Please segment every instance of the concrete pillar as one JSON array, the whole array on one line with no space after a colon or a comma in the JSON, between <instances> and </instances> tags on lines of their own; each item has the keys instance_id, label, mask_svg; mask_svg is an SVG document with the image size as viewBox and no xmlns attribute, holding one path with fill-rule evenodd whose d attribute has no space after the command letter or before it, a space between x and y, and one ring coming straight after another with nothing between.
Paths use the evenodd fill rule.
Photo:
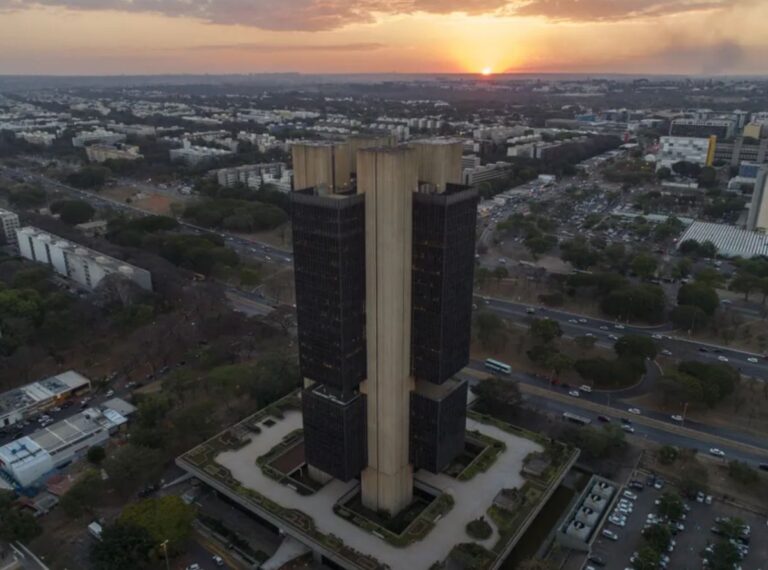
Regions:
<instances>
[{"instance_id":1,"label":"concrete pillar","mask_svg":"<svg viewBox=\"0 0 768 570\"><path fill-rule=\"evenodd\" d=\"M419 182L425 182L435 186L438 192L444 192L447 183L462 184L461 160L463 148L462 140L433 138L410 143L416 150L418 165Z\"/></svg>"},{"instance_id":2,"label":"concrete pillar","mask_svg":"<svg viewBox=\"0 0 768 570\"><path fill-rule=\"evenodd\" d=\"M412 194L418 186L418 168L414 148L361 149L357 155L358 191L366 194L366 289L367 379L361 385L361 391L367 395L368 467L362 472L362 502L368 508L394 514L411 503L413 491L413 471L409 461L409 401L414 382L410 376L412 232Z\"/></svg>"}]
</instances>

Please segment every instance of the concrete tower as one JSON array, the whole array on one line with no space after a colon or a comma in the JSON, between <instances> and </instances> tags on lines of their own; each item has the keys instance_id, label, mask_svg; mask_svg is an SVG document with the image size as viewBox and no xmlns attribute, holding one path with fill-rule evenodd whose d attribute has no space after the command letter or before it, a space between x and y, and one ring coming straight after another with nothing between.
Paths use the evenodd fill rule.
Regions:
<instances>
[{"instance_id":1,"label":"concrete tower","mask_svg":"<svg viewBox=\"0 0 768 570\"><path fill-rule=\"evenodd\" d=\"M357 154L358 192L365 194L366 242L366 301L367 379L360 386L367 399L368 467L362 472L362 501L367 508L395 513L411 503L413 491L413 471L409 461L409 398L414 385L411 373L412 211L412 197L418 186L418 165L414 148L361 149Z\"/></svg>"}]
</instances>

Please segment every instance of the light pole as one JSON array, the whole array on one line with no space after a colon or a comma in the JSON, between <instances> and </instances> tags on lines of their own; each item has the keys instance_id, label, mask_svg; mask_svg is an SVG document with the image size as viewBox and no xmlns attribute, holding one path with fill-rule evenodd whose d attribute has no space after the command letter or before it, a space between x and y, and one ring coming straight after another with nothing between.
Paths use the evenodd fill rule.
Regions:
<instances>
[{"instance_id":1,"label":"light pole","mask_svg":"<svg viewBox=\"0 0 768 570\"><path fill-rule=\"evenodd\" d=\"M161 543L160 546L163 549L166 567L166 570L170 570L170 569L167 550L168 539L167 539Z\"/></svg>"}]
</instances>

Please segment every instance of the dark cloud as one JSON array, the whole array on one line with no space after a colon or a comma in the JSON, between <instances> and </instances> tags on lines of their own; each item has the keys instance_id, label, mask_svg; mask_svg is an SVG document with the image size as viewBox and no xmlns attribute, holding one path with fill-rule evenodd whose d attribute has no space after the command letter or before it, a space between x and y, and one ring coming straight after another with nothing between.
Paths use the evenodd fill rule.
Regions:
<instances>
[{"instance_id":1,"label":"dark cloud","mask_svg":"<svg viewBox=\"0 0 768 570\"><path fill-rule=\"evenodd\" d=\"M308 51L319 52L348 52L371 51L377 50L387 47L383 43L366 42L358 43L334 44L274 44L252 43L243 43L208 45L202 45L180 48L176 48L186 51L192 50L199 51L229 51L270 52L304 52Z\"/></svg>"},{"instance_id":2,"label":"dark cloud","mask_svg":"<svg viewBox=\"0 0 768 570\"><path fill-rule=\"evenodd\" d=\"M553 20L598 21L660 16L684 12L716 9L754 0L0 0L0 10L19 10L35 6L56 6L79 10L115 10L129 12L151 12L176 17L180 16L197 18L217 24L239 24L273 30L299 30L316 31L337 29L346 25L373 22L377 14L409 14L420 12L443 14L458 12L470 14L496 14L530 16L543 16Z\"/></svg>"}]
</instances>

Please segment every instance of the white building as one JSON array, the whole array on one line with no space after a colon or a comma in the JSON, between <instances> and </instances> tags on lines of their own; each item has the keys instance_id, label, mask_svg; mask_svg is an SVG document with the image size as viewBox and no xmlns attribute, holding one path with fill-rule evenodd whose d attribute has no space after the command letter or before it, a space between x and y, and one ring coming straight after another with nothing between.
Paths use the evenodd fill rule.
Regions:
<instances>
[{"instance_id":1,"label":"white building","mask_svg":"<svg viewBox=\"0 0 768 570\"><path fill-rule=\"evenodd\" d=\"M17 214L8 210L0 209L0 240L5 244L15 245L17 241L16 231L19 227L19 219Z\"/></svg>"},{"instance_id":2,"label":"white building","mask_svg":"<svg viewBox=\"0 0 768 570\"><path fill-rule=\"evenodd\" d=\"M23 131L15 133L15 137L26 141L27 143L40 146L50 146L58 136L44 131Z\"/></svg>"},{"instance_id":3,"label":"white building","mask_svg":"<svg viewBox=\"0 0 768 570\"><path fill-rule=\"evenodd\" d=\"M121 133L117 133L103 129L95 129L97 130L86 132L82 132L72 138L72 144L76 147L83 147L89 144L97 143L108 144L114 144L125 141L126 135Z\"/></svg>"},{"instance_id":4,"label":"white building","mask_svg":"<svg viewBox=\"0 0 768 570\"><path fill-rule=\"evenodd\" d=\"M223 149L192 145L189 140L184 140L182 148L176 148L169 151L171 161L180 161L188 164L193 165L206 160L217 158L234 154L232 151Z\"/></svg>"},{"instance_id":5,"label":"white building","mask_svg":"<svg viewBox=\"0 0 768 570\"><path fill-rule=\"evenodd\" d=\"M21 256L27 259L48 265L58 274L69 279L89 289L95 289L107 275L117 274L131 280L144 289L152 291L151 272L82 246L36 228L27 226L16 231Z\"/></svg>"},{"instance_id":6,"label":"white building","mask_svg":"<svg viewBox=\"0 0 768 570\"><path fill-rule=\"evenodd\" d=\"M286 169L278 176L267 174L264 175L262 181L263 185L270 185L276 190L286 193L292 191L293 177L293 171Z\"/></svg>"},{"instance_id":7,"label":"white building","mask_svg":"<svg viewBox=\"0 0 768 570\"><path fill-rule=\"evenodd\" d=\"M110 160L136 160L142 158L138 146L126 145L120 144L114 145L94 144L86 147L86 154L89 161L100 163Z\"/></svg>"},{"instance_id":8,"label":"white building","mask_svg":"<svg viewBox=\"0 0 768 570\"><path fill-rule=\"evenodd\" d=\"M508 175L511 167L510 163L504 162L496 162L498 163L489 164L472 168L463 169L463 184L473 186L481 183L504 178Z\"/></svg>"},{"instance_id":9,"label":"white building","mask_svg":"<svg viewBox=\"0 0 768 570\"><path fill-rule=\"evenodd\" d=\"M113 400L122 411L117 411L107 402L99 408L89 408L64 420L54 423L31 434L0 447L0 468L18 487L27 488L41 482L43 478L54 470L64 466L85 455L92 446L104 444L123 425L127 423L126 410L135 411L134 407L119 399Z\"/></svg>"},{"instance_id":10,"label":"white building","mask_svg":"<svg viewBox=\"0 0 768 570\"><path fill-rule=\"evenodd\" d=\"M768 235L760 232L744 230L735 226L714 223L695 221L678 240L678 246L688 240L694 240L701 244L706 241L712 242L716 248L719 255L730 257L738 256L748 258L759 256L768 256Z\"/></svg>"},{"instance_id":11,"label":"white building","mask_svg":"<svg viewBox=\"0 0 768 570\"><path fill-rule=\"evenodd\" d=\"M693 163L702 166L710 166L714 157L715 141L714 137L707 138L665 136L660 138L660 148L656 164L657 170L662 167L672 168L675 163L683 161Z\"/></svg>"},{"instance_id":12,"label":"white building","mask_svg":"<svg viewBox=\"0 0 768 570\"><path fill-rule=\"evenodd\" d=\"M0 394L0 428L5 428L58 404L70 397L90 390L91 383L89 379L74 371L68 371L39 381L34 382Z\"/></svg>"},{"instance_id":13,"label":"white building","mask_svg":"<svg viewBox=\"0 0 768 570\"><path fill-rule=\"evenodd\" d=\"M281 162L267 163L252 164L229 168L219 169L212 172L216 177L220 186L228 188L238 184L243 184L253 188L257 188L261 186L263 176L268 175L272 177L280 178L285 168L285 164Z\"/></svg>"}]
</instances>

